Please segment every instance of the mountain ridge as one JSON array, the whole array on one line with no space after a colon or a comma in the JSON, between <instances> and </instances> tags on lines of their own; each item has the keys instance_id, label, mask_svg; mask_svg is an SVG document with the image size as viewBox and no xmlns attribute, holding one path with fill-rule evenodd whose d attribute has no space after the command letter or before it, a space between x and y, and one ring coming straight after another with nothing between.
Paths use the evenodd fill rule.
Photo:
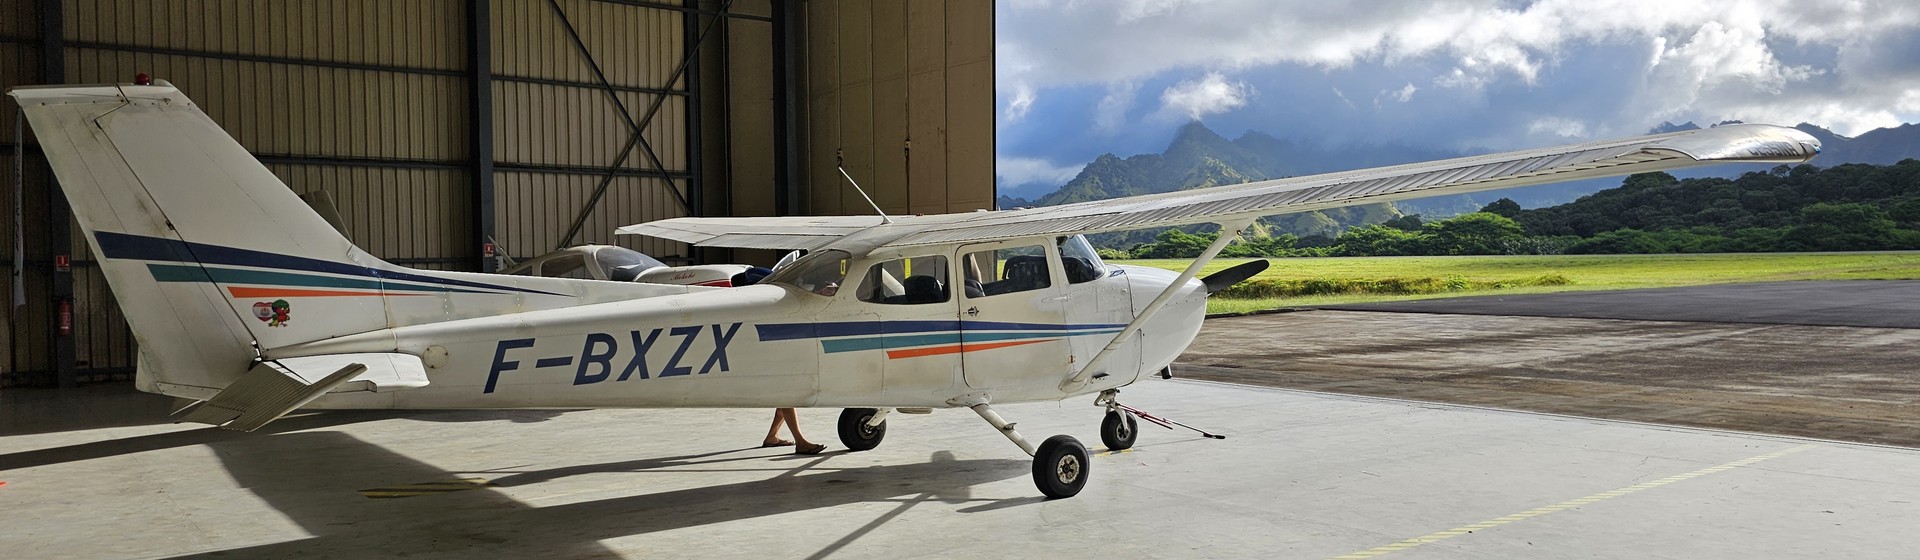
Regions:
<instances>
[{"instance_id":1,"label":"mountain ridge","mask_svg":"<svg viewBox=\"0 0 1920 560\"><path fill-rule=\"evenodd\" d=\"M1300 145L1266 132L1249 130L1231 141L1196 119L1180 127L1163 152L1122 157L1107 152L1087 164L1071 181L1035 200L997 196L999 207L1046 206L1165 192L1464 156L1472 154L1392 144L1350 146L1335 150ZM1473 212L1489 201L1507 197L1530 209L1566 203L1601 190L1618 186L1621 179L1591 179L1581 181L1369 205L1360 211L1312 212L1262 219L1262 225L1272 233L1333 236L1347 229L1409 214L1441 217ZM1920 155L1920 125L1910 124L1873 130L1851 138L1819 126L1803 122L1795 127L1821 140L1824 149L1812 163L1823 167L1851 163L1891 164ZM1675 174L1684 177L1733 177L1771 167L1757 164L1731 164L1706 167ZM1145 234L1103 236L1101 245L1119 247L1150 238L1156 231ZM1663 122L1647 131L1651 134L1701 129L1695 122ZM1713 126L1740 122L1726 120Z\"/></svg>"}]
</instances>

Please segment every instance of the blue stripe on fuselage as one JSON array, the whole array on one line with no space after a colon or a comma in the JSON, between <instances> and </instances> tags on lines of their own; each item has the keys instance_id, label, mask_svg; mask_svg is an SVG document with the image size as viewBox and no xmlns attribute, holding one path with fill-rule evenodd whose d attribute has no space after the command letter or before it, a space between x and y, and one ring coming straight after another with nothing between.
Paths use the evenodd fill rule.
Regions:
<instances>
[{"instance_id":1,"label":"blue stripe on fuselage","mask_svg":"<svg viewBox=\"0 0 1920 560\"><path fill-rule=\"evenodd\" d=\"M1077 334L1081 331L1123 328L1125 324L1080 324L1072 325L1020 322L956 321L868 321L813 323L763 324L755 325L761 341L770 341L899 334L918 334L963 331L1050 331L1063 334Z\"/></svg>"},{"instance_id":2,"label":"blue stripe on fuselage","mask_svg":"<svg viewBox=\"0 0 1920 560\"><path fill-rule=\"evenodd\" d=\"M375 269L353 264L161 238L101 231L94 235L105 258L230 265L359 276L379 279L560 296L565 295L536 290L420 275L403 272Z\"/></svg>"}]
</instances>

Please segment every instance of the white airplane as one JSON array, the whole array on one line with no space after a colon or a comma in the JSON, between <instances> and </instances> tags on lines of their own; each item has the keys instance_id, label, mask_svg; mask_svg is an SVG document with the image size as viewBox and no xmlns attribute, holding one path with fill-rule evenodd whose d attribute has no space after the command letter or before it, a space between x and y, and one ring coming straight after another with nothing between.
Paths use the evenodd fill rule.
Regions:
<instances>
[{"instance_id":1,"label":"white airplane","mask_svg":"<svg viewBox=\"0 0 1920 560\"><path fill-rule=\"evenodd\" d=\"M442 409L636 407L839 407L841 441L857 452L881 443L889 413L968 407L1034 458L1034 481L1046 497L1074 496L1088 480L1088 450L1072 437L1058 434L1035 446L992 409L995 405L1093 396L1106 413L1102 434L1109 448L1133 443L1134 411L1117 402L1119 389L1167 368L1199 332L1208 294L1265 268L1261 261L1196 280L1197 272L1258 216L1727 162L1795 163L1810 159L1820 147L1814 138L1787 127L1744 125L1033 209L902 217L677 218L621 228L622 233L648 235L705 246L810 250L809 254L753 286L720 288L419 270L386 263L349 243L178 90L159 81L151 86L125 84L18 88L10 92L30 123L139 342L138 388L197 400L174 417L250 431L296 408ZM1078 234L1215 222L1224 234L1182 273L1104 263Z\"/></svg>"}]
</instances>

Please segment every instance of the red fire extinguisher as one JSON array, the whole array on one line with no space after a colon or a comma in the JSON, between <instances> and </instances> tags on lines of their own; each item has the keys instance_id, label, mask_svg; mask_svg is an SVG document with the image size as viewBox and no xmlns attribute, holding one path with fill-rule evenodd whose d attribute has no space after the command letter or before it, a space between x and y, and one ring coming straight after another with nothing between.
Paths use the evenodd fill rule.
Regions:
<instances>
[{"instance_id":1,"label":"red fire extinguisher","mask_svg":"<svg viewBox=\"0 0 1920 560\"><path fill-rule=\"evenodd\" d=\"M61 336L72 336L73 326L72 305L71 300L63 299L59 301L57 310L58 314L58 334Z\"/></svg>"}]
</instances>

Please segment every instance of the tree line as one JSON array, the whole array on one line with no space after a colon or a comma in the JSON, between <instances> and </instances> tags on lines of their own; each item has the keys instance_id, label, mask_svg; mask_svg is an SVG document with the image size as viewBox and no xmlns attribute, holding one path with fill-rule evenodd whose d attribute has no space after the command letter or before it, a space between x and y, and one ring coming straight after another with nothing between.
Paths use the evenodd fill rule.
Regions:
<instances>
[{"instance_id":1,"label":"tree line","mask_svg":"<svg viewBox=\"0 0 1920 560\"><path fill-rule=\"evenodd\" d=\"M1893 165L1846 164L1824 169L1810 165L1782 166L1733 178L1678 179L1660 172L1629 176L1620 187L1597 192L1568 204L1526 211L1504 197L1476 212L1441 220L1425 221L1418 215L1401 216L1378 224L1352 228L1334 237L1281 235L1251 237L1226 248L1221 255L1235 257L1562 254L1612 254L1893 250L1920 249L1920 160L1907 159ZM1126 250L1103 250L1111 258L1194 258L1217 238L1217 232L1193 232L1172 228Z\"/></svg>"}]
</instances>

